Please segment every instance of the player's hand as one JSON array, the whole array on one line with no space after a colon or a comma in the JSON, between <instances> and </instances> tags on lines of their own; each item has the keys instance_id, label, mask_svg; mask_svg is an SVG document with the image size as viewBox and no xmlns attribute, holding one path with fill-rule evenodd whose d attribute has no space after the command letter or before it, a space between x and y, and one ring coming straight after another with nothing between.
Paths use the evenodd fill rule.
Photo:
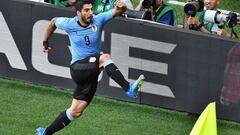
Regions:
<instances>
[{"instance_id":1,"label":"player's hand","mask_svg":"<svg viewBox=\"0 0 240 135\"><path fill-rule=\"evenodd\" d=\"M115 5L117 9L121 9L125 11L127 7L125 3L121 2L120 0L116 0L115 3Z\"/></svg>"},{"instance_id":2,"label":"player's hand","mask_svg":"<svg viewBox=\"0 0 240 135\"><path fill-rule=\"evenodd\" d=\"M125 3L123 3L119 0L116 0L115 3L115 7L112 11L114 17L117 16L121 15L125 12L123 11L126 11L127 7Z\"/></svg>"},{"instance_id":3,"label":"player's hand","mask_svg":"<svg viewBox=\"0 0 240 135\"><path fill-rule=\"evenodd\" d=\"M52 49L49 45L48 41L43 41L43 52L46 53L47 53Z\"/></svg>"}]
</instances>

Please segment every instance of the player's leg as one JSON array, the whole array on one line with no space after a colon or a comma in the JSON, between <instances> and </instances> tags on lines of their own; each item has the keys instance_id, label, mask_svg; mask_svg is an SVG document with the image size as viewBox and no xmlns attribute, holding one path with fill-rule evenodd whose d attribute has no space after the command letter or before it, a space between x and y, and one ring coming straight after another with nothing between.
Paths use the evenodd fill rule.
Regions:
<instances>
[{"instance_id":1,"label":"player's leg","mask_svg":"<svg viewBox=\"0 0 240 135\"><path fill-rule=\"evenodd\" d=\"M109 76L110 77L116 82L126 91L129 89L129 83L124 77L118 68L113 62L111 59L111 56L108 54L102 54L100 57L100 63L99 61L100 65L99 63L100 68L105 68L105 70Z\"/></svg>"},{"instance_id":2,"label":"player's leg","mask_svg":"<svg viewBox=\"0 0 240 135\"><path fill-rule=\"evenodd\" d=\"M97 83L98 85L97 79L100 72L99 70L98 61L92 63L88 63L88 59L82 61L80 61L72 65L71 65L70 69L72 78L77 85L77 87L74 92L72 104L70 108L60 114L57 118L50 126L45 129L46 128L38 128L37 131L37 135L50 135L60 130L69 124L75 119L79 117L87 106L91 101L96 91Z\"/></svg>"},{"instance_id":3,"label":"player's leg","mask_svg":"<svg viewBox=\"0 0 240 135\"><path fill-rule=\"evenodd\" d=\"M100 57L99 63L99 67L101 68L105 68L105 70L109 76L123 88L126 92L126 93L129 97L136 98L137 96L137 92L138 90L141 86L143 82L144 78L143 74L142 76L141 74L138 79L133 83L128 82L124 77L120 71L117 67L112 60L111 56L108 54L102 54Z\"/></svg>"},{"instance_id":4,"label":"player's leg","mask_svg":"<svg viewBox=\"0 0 240 135\"><path fill-rule=\"evenodd\" d=\"M56 132L62 129L68 125L82 114L84 110L91 101L96 91L97 83L97 79L94 79L88 83L80 85L79 83L78 85L74 92L72 104L70 108L60 114L52 124L45 129L46 128L41 128L37 129L38 131L37 135L51 135Z\"/></svg>"},{"instance_id":5,"label":"player's leg","mask_svg":"<svg viewBox=\"0 0 240 135\"><path fill-rule=\"evenodd\" d=\"M79 117L83 112L85 108L86 108L88 104L87 102L83 100L79 100L73 99L72 103L70 108L65 111L61 113L60 114L45 130L44 133L44 135L51 135L56 132L62 129L68 125L73 121Z\"/></svg>"}]
</instances>

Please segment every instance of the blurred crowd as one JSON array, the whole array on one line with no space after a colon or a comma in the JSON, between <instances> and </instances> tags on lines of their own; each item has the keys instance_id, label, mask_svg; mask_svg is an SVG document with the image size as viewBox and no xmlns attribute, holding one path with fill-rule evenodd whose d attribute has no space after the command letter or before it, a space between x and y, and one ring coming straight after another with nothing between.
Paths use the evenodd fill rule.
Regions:
<instances>
[{"instance_id":1,"label":"blurred crowd","mask_svg":"<svg viewBox=\"0 0 240 135\"><path fill-rule=\"evenodd\" d=\"M218 6L222 0L188 0L184 7L184 15L183 22L178 22L178 14L176 10L172 7L164 2L164 0L140 0L135 8L134 8L132 0L121 0L121 2L125 3L128 9L123 16L130 18L134 18L147 20L157 22L163 24L172 26L182 28L209 33L220 35L228 37L234 37L232 36L238 37L236 33L234 32L233 27L240 24L240 18L239 14L232 12L228 14L224 14L218 11ZM102 12L107 12L115 7L115 0L94 0L94 6L93 8L94 14L98 14ZM66 7L72 7L77 0L34 0L52 4L59 6ZM226 27L232 30L229 32L225 31Z\"/></svg>"}]
</instances>

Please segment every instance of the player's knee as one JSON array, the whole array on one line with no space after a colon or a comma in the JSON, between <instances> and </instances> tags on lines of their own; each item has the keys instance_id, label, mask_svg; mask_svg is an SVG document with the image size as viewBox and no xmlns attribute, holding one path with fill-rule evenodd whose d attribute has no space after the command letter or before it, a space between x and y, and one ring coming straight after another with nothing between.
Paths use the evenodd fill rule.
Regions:
<instances>
[{"instance_id":1,"label":"player's knee","mask_svg":"<svg viewBox=\"0 0 240 135\"><path fill-rule=\"evenodd\" d=\"M79 117L83 114L83 111L77 110L73 110L70 112L71 114L75 119Z\"/></svg>"},{"instance_id":2,"label":"player's knee","mask_svg":"<svg viewBox=\"0 0 240 135\"><path fill-rule=\"evenodd\" d=\"M111 59L111 55L109 54L104 54L102 55L101 56L101 61L104 62Z\"/></svg>"},{"instance_id":3,"label":"player's knee","mask_svg":"<svg viewBox=\"0 0 240 135\"><path fill-rule=\"evenodd\" d=\"M99 67L102 68L104 66L105 62L112 59L110 54L103 54L100 56Z\"/></svg>"}]
</instances>

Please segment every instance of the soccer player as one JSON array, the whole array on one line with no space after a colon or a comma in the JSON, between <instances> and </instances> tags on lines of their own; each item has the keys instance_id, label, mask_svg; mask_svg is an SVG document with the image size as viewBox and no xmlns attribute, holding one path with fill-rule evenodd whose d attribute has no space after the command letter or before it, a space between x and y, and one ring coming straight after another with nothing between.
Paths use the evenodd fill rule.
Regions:
<instances>
[{"instance_id":1,"label":"soccer player","mask_svg":"<svg viewBox=\"0 0 240 135\"><path fill-rule=\"evenodd\" d=\"M62 129L80 116L88 105L92 99L95 93L98 82L98 77L100 70L104 68L108 75L116 82L125 90L127 96L131 98L136 98L138 90L141 86L145 77L141 74L138 79L133 83L128 82L116 66L112 60L109 54L100 54L101 42L101 35L103 28L104 24L105 24L114 17L122 14L126 9L126 5L117 0L114 9L108 12L103 13L93 16L93 0L81 0L76 2L75 6L76 12L76 16L72 18L61 17L53 18L50 23L45 33L43 44L44 48L43 49L44 52L48 53L51 49L48 43L48 40L51 36L57 27L58 28L67 31L71 45L72 60L71 61L70 70L72 78L77 85L73 95L73 99L70 108L64 111L46 128L37 128L37 135L51 135L56 132Z\"/></svg>"}]
</instances>

